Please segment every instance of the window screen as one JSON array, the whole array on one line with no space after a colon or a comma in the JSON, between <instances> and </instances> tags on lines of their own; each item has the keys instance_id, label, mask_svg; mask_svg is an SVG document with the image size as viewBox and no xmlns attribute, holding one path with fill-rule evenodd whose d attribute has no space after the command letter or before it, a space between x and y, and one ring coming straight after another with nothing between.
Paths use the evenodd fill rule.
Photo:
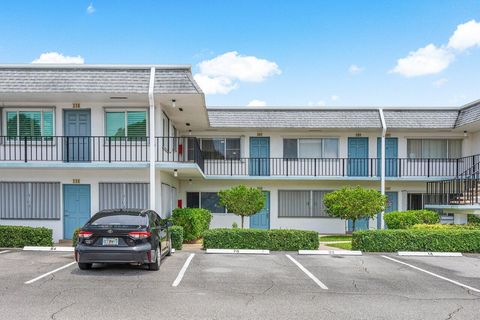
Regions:
<instances>
[{"instance_id":1,"label":"window screen","mask_svg":"<svg viewBox=\"0 0 480 320\"><path fill-rule=\"evenodd\" d=\"M52 182L31 182L27 183L21 182L0 182L0 219L21 219L56 220L60 219L60 205L61 201L60 192L60 183Z\"/></svg>"},{"instance_id":2,"label":"window screen","mask_svg":"<svg viewBox=\"0 0 480 320\"><path fill-rule=\"evenodd\" d=\"M328 217L323 201L324 197L329 191L307 190L279 190L278 196L279 198L279 217Z\"/></svg>"}]
</instances>

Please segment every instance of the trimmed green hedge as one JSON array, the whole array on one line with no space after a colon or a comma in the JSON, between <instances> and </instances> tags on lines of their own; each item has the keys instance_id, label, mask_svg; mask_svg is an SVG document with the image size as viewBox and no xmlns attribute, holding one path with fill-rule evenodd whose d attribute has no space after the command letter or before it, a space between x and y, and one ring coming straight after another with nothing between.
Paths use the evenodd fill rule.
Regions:
<instances>
[{"instance_id":1,"label":"trimmed green hedge","mask_svg":"<svg viewBox=\"0 0 480 320\"><path fill-rule=\"evenodd\" d=\"M411 227L408 229L415 229L426 230L424 229L433 230L450 230L455 229L466 230L464 229L473 230L480 230L480 224L478 223L470 223L466 224L418 224Z\"/></svg>"},{"instance_id":2,"label":"trimmed green hedge","mask_svg":"<svg viewBox=\"0 0 480 320\"><path fill-rule=\"evenodd\" d=\"M476 253L480 252L480 230L456 229L424 229L392 230L370 230L354 232L352 240L352 249L368 252L385 252L408 251L422 251L463 252L469 252Z\"/></svg>"},{"instance_id":3,"label":"trimmed green hedge","mask_svg":"<svg viewBox=\"0 0 480 320\"><path fill-rule=\"evenodd\" d=\"M277 251L288 251L304 249L309 249L316 250L319 246L319 240L318 233L314 231L292 230L283 229L273 230L243 229L225 229L213 229L209 230L204 233L203 245L205 249L210 248L237 249L267 249Z\"/></svg>"},{"instance_id":4,"label":"trimmed green hedge","mask_svg":"<svg viewBox=\"0 0 480 320\"><path fill-rule=\"evenodd\" d=\"M173 210L171 219L174 225L183 227L184 234L183 235L184 241L193 241L200 238L204 231L208 230L212 216L209 210L198 208L178 208Z\"/></svg>"},{"instance_id":5,"label":"trimmed green hedge","mask_svg":"<svg viewBox=\"0 0 480 320\"><path fill-rule=\"evenodd\" d=\"M476 223L480 224L480 216L471 214L469 214L468 213L467 218L468 223Z\"/></svg>"},{"instance_id":6,"label":"trimmed green hedge","mask_svg":"<svg viewBox=\"0 0 480 320\"><path fill-rule=\"evenodd\" d=\"M184 231L182 227L180 226L173 226L169 228L171 235L172 247L177 250L181 250L182 249L183 241L183 237Z\"/></svg>"},{"instance_id":7,"label":"trimmed green hedge","mask_svg":"<svg viewBox=\"0 0 480 320\"><path fill-rule=\"evenodd\" d=\"M52 246L53 242L52 229L41 227L13 226L0 226L0 247L12 247L35 246Z\"/></svg>"},{"instance_id":8,"label":"trimmed green hedge","mask_svg":"<svg viewBox=\"0 0 480 320\"><path fill-rule=\"evenodd\" d=\"M406 229L416 224L434 224L440 221L438 213L428 210L411 210L407 211L397 211L385 213L384 218L385 223L388 229Z\"/></svg>"},{"instance_id":9,"label":"trimmed green hedge","mask_svg":"<svg viewBox=\"0 0 480 320\"><path fill-rule=\"evenodd\" d=\"M270 250L279 251L285 251L308 250L317 250L319 247L319 236L318 232L314 231L295 230L281 229L274 229L269 231L271 245Z\"/></svg>"}]
</instances>

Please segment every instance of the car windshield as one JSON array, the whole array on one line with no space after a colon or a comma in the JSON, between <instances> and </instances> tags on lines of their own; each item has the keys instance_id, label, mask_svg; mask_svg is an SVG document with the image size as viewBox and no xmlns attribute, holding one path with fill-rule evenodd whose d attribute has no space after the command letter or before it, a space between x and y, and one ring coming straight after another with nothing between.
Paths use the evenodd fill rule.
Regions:
<instances>
[{"instance_id":1,"label":"car windshield","mask_svg":"<svg viewBox=\"0 0 480 320\"><path fill-rule=\"evenodd\" d=\"M138 227L147 225L147 217L144 215L140 215L137 213L131 213L128 212L124 213L101 213L94 216L90 221L88 225L94 227L107 226L111 228L120 227L129 227L133 226Z\"/></svg>"}]
</instances>

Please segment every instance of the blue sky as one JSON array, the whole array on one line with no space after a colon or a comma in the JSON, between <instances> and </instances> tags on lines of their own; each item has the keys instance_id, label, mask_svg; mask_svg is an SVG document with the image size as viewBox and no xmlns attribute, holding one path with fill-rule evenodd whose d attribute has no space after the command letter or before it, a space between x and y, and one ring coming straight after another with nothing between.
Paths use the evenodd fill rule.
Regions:
<instances>
[{"instance_id":1,"label":"blue sky","mask_svg":"<svg viewBox=\"0 0 480 320\"><path fill-rule=\"evenodd\" d=\"M68 61L89 63L125 63L192 64L193 72L207 93L207 105L246 105L256 100L253 104L300 106L313 105L352 106L360 105L431 106L460 105L480 98L480 1L443 0L401 1L312 1L215 1L211 0L199 1L3 1L0 5L0 63L29 63L37 59L44 61Z\"/></svg>"}]
</instances>

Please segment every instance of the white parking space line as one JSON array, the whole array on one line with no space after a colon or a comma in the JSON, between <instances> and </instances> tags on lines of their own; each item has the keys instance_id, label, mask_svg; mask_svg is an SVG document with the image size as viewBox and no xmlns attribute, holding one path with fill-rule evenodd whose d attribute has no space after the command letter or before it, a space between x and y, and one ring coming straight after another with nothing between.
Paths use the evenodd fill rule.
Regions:
<instances>
[{"instance_id":1,"label":"white parking space line","mask_svg":"<svg viewBox=\"0 0 480 320\"><path fill-rule=\"evenodd\" d=\"M177 287L180 283L181 282L186 271L191 261L195 255L194 253L191 253L187 259L179 273L176 278L172 284L172 287Z\"/></svg>"},{"instance_id":2,"label":"white parking space line","mask_svg":"<svg viewBox=\"0 0 480 320\"><path fill-rule=\"evenodd\" d=\"M68 264L51 271L39 276L35 278L25 282L25 284L30 284L35 282L41 279L54 273L69 267L70 266L76 263L76 261L74 261Z\"/></svg>"},{"instance_id":3,"label":"white parking space line","mask_svg":"<svg viewBox=\"0 0 480 320\"><path fill-rule=\"evenodd\" d=\"M7 253L12 251L8 250L2 250L4 251L0 251L0 255L1 254Z\"/></svg>"},{"instance_id":4,"label":"white parking space line","mask_svg":"<svg viewBox=\"0 0 480 320\"><path fill-rule=\"evenodd\" d=\"M286 254L287 259L288 258L296 265L309 277L320 287L325 290L328 290L328 287L324 284L316 277L302 265L288 254Z\"/></svg>"},{"instance_id":5,"label":"white parking space line","mask_svg":"<svg viewBox=\"0 0 480 320\"><path fill-rule=\"evenodd\" d=\"M442 276L429 271L415 266L405 262L386 256L382 255L382 257L392 261L409 267L414 269L425 273L438 278L449 282L456 285L470 290L475 292L480 293L480 289L477 289L459 282Z\"/></svg>"}]
</instances>

